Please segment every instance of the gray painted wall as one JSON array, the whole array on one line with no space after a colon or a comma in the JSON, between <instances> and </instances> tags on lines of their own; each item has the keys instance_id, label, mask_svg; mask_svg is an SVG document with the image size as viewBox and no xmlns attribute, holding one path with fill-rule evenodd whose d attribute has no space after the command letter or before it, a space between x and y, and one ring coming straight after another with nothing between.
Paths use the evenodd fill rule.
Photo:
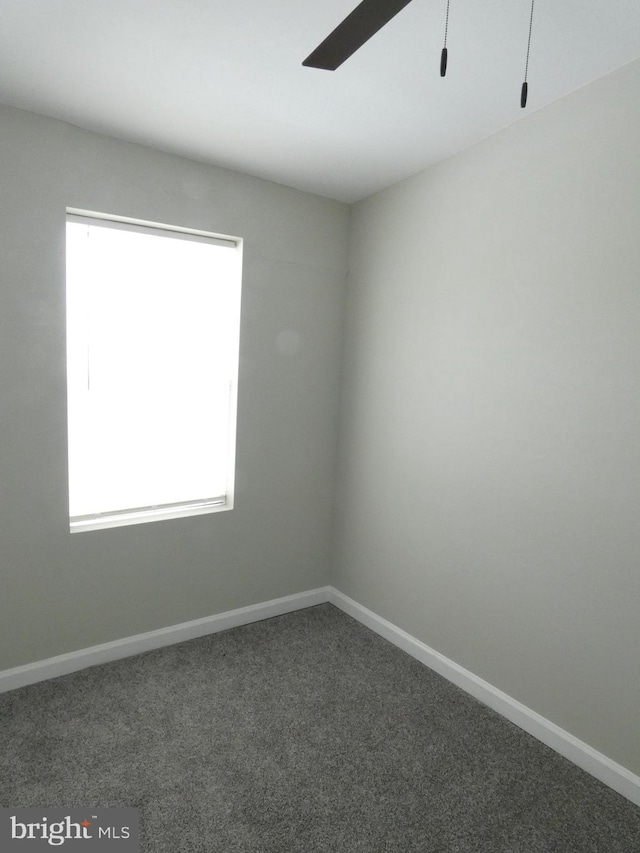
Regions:
<instances>
[{"instance_id":1,"label":"gray painted wall","mask_svg":"<svg viewBox=\"0 0 640 853\"><path fill-rule=\"evenodd\" d=\"M534 114L462 153L357 205L353 210L342 416L338 552L334 584L347 594L635 772L640 772L640 201L640 63L636 63Z\"/></svg>"},{"instance_id":2,"label":"gray painted wall","mask_svg":"<svg viewBox=\"0 0 640 853\"><path fill-rule=\"evenodd\" d=\"M356 206L352 218L337 506L337 557L333 581L341 590L636 772L640 772L639 620L640 394L640 239L640 64L636 63L546 108L461 154ZM326 584L332 551L338 397L349 209L341 204L100 136L18 110L0 108L0 669ZM64 332L64 214L66 205L238 235L245 238L236 507L231 513L70 535L67 516ZM298 331L302 348L291 355L277 346L281 331Z\"/></svg>"},{"instance_id":3,"label":"gray painted wall","mask_svg":"<svg viewBox=\"0 0 640 853\"><path fill-rule=\"evenodd\" d=\"M0 669L323 585L331 558L338 391L349 207L256 179L82 131L69 125L9 108L0 108ZM72 535L68 531L66 437L64 295L65 206L106 212L245 237L238 423L236 508L232 512ZM295 354L277 344L282 331L296 331L301 345Z\"/></svg>"}]
</instances>

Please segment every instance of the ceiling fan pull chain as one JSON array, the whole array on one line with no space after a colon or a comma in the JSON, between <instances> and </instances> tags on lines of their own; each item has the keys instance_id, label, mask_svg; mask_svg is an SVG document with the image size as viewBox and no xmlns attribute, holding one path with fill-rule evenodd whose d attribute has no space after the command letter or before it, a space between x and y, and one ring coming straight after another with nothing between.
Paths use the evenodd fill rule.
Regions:
<instances>
[{"instance_id":1,"label":"ceiling fan pull chain","mask_svg":"<svg viewBox=\"0 0 640 853\"><path fill-rule=\"evenodd\" d=\"M444 44L441 55L440 70L440 76L444 77L446 74L448 57L447 42L449 15L450 0L447 0L446 15L444 39Z\"/></svg>"},{"instance_id":2,"label":"ceiling fan pull chain","mask_svg":"<svg viewBox=\"0 0 640 853\"><path fill-rule=\"evenodd\" d=\"M535 0L532 0L530 17L527 49L524 80L521 90L521 99L520 103L522 109L526 107L528 93L528 84L527 80L529 60L533 18L534 6Z\"/></svg>"}]
</instances>

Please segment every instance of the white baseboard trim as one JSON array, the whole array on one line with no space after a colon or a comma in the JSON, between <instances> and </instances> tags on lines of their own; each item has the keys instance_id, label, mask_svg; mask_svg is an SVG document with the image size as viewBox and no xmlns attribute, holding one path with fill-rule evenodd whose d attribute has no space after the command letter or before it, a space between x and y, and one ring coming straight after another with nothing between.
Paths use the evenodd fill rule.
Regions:
<instances>
[{"instance_id":1,"label":"white baseboard trim","mask_svg":"<svg viewBox=\"0 0 640 853\"><path fill-rule=\"evenodd\" d=\"M331 586L327 586L118 640L6 670L0 672L0 693L148 651L324 603L329 602L441 675L640 807L640 778L627 769L503 692L358 603Z\"/></svg>"},{"instance_id":2,"label":"white baseboard trim","mask_svg":"<svg viewBox=\"0 0 640 853\"><path fill-rule=\"evenodd\" d=\"M113 661L188 640L284 614L326 602L329 597L329 587L316 589L237 609L125 638L6 670L0 672L0 693L71 673L89 667Z\"/></svg>"},{"instance_id":3,"label":"white baseboard trim","mask_svg":"<svg viewBox=\"0 0 640 853\"><path fill-rule=\"evenodd\" d=\"M472 673L332 587L329 587L329 601L337 607L488 706L635 804L640 806L640 777L505 693Z\"/></svg>"}]
</instances>

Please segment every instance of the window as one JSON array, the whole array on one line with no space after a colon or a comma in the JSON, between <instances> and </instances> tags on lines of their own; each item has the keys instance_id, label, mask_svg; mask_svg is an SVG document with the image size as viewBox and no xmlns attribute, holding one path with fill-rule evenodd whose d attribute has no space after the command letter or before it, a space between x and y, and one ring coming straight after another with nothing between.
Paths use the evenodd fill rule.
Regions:
<instances>
[{"instance_id":1,"label":"window","mask_svg":"<svg viewBox=\"0 0 640 853\"><path fill-rule=\"evenodd\" d=\"M241 240L157 224L111 218L74 210L67 213L67 343L70 530L74 532L232 509L233 498L242 247Z\"/></svg>"}]
</instances>

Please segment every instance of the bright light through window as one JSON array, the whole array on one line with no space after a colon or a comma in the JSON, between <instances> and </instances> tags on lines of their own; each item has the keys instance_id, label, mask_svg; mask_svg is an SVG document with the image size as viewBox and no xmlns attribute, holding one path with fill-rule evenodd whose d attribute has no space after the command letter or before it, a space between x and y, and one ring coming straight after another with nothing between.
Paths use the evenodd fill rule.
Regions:
<instances>
[{"instance_id":1,"label":"bright light through window","mask_svg":"<svg viewBox=\"0 0 640 853\"><path fill-rule=\"evenodd\" d=\"M71 531L84 530L229 509L233 504L233 490L241 270L241 241L69 214L67 220L67 322L69 493Z\"/></svg>"}]
</instances>

